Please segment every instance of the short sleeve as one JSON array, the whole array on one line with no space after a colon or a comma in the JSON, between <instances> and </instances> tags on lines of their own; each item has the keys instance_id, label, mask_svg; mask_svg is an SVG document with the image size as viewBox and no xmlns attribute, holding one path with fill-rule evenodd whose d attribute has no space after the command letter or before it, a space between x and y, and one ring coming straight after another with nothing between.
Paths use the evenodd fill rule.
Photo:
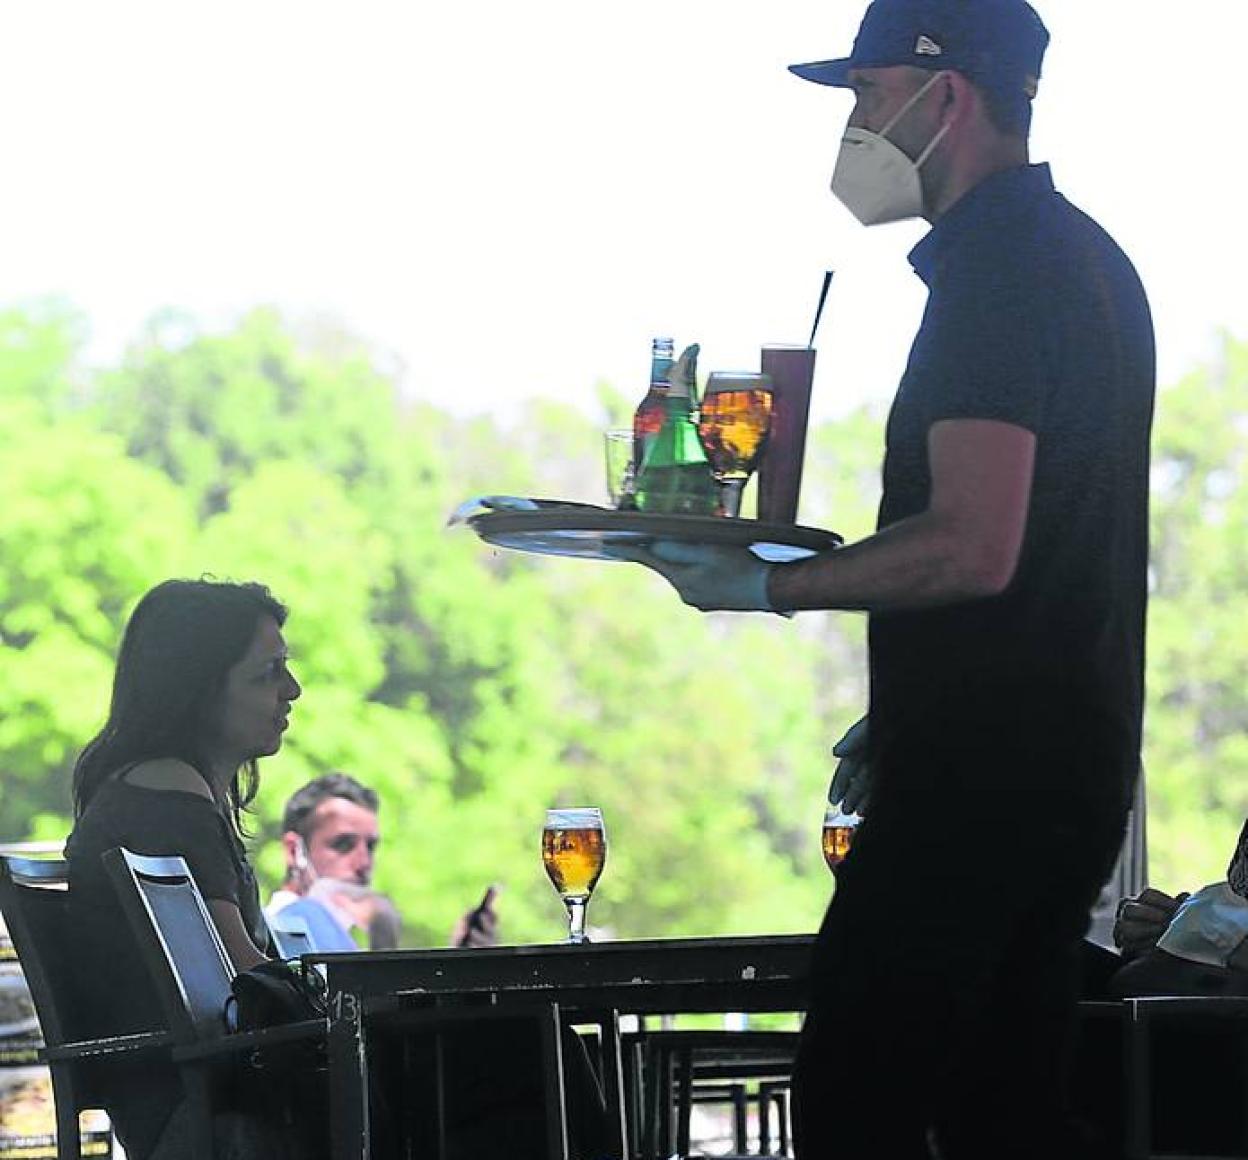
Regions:
<instances>
[{"instance_id":1,"label":"short sleeve","mask_svg":"<svg viewBox=\"0 0 1248 1160\"><path fill-rule=\"evenodd\" d=\"M1014 273L1014 264L994 268L973 259L966 262L939 295L935 295L926 320L929 361L924 369L930 422L946 419L987 419L1009 423L1035 432L1041 426L1048 374L1045 368L1043 325L1048 313L1036 308L1033 289Z\"/></svg>"},{"instance_id":2,"label":"short sleeve","mask_svg":"<svg viewBox=\"0 0 1248 1160\"><path fill-rule=\"evenodd\" d=\"M210 800L189 792L157 790L114 781L101 788L67 844L67 855L92 879L98 878L103 889L104 877L99 857L110 848L124 847L137 854L158 857L183 856L203 897L240 904L244 868L243 857L224 817Z\"/></svg>"},{"instance_id":3,"label":"short sleeve","mask_svg":"<svg viewBox=\"0 0 1248 1160\"><path fill-rule=\"evenodd\" d=\"M206 898L240 904L240 874L227 825L213 803L196 795L172 791L151 791L149 795L158 818L154 819L159 835L153 840L167 848L166 853L180 855L186 860L202 896Z\"/></svg>"}]
</instances>

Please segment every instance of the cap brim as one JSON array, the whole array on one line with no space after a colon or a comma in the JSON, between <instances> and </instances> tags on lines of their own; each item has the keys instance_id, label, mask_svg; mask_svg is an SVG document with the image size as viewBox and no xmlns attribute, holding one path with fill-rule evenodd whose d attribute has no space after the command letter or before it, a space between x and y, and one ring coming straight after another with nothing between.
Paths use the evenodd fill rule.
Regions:
<instances>
[{"instance_id":1,"label":"cap brim","mask_svg":"<svg viewBox=\"0 0 1248 1160\"><path fill-rule=\"evenodd\" d=\"M789 65L789 71L802 79L824 85L839 87L852 87L847 77L852 66L849 58L838 59Z\"/></svg>"}]
</instances>

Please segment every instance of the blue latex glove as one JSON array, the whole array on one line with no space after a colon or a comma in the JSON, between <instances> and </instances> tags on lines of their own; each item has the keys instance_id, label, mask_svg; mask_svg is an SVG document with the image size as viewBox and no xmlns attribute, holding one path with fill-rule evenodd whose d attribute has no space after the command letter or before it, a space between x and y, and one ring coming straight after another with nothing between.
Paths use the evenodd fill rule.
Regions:
<instances>
[{"instance_id":1,"label":"blue latex glove","mask_svg":"<svg viewBox=\"0 0 1248 1160\"><path fill-rule=\"evenodd\" d=\"M864 813L870 792L871 770L867 760L868 717L864 716L852 726L832 748L832 755L840 759L828 791L828 800L834 804L839 803L845 813Z\"/></svg>"},{"instance_id":2,"label":"blue latex glove","mask_svg":"<svg viewBox=\"0 0 1248 1160\"><path fill-rule=\"evenodd\" d=\"M540 505L531 498L500 495L488 495L471 498L458 505L448 518L447 525L452 526L468 522L470 517L480 513L481 509L488 511L540 511Z\"/></svg>"},{"instance_id":3,"label":"blue latex glove","mask_svg":"<svg viewBox=\"0 0 1248 1160\"><path fill-rule=\"evenodd\" d=\"M704 611L722 610L741 611L774 611L767 597L767 580L773 565L762 560L747 548L717 545L693 544L681 541L656 540L648 544L615 542L610 547L610 555L643 564L669 581L685 603Z\"/></svg>"}]
</instances>

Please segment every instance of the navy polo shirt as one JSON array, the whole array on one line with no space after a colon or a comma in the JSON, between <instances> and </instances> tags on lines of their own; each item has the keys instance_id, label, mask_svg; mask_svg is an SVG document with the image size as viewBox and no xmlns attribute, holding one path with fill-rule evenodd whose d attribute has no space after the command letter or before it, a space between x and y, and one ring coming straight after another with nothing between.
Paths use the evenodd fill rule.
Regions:
<instances>
[{"instance_id":1,"label":"navy polo shirt","mask_svg":"<svg viewBox=\"0 0 1248 1160\"><path fill-rule=\"evenodd\" d=\"M929 288L929 300L888 420L880 528L927 509L930 493L927 433L940 420L991 419L1017 425L1036 434L1036 461L1026 531L1016 575L1004 594L936 609L872 614L870 627L872 745L883 790L891 779L924 779L914 765L944 762L973 797L1038 791L1026 771L1044 770L1055 792L1087 793L1103 804L1131 785L1138 762L1142 708L1148 526L1148 465L1155 373L1152 322L1143 288L1130 262L1104 230L1055 191L1047 166L1037 164L994 174L959 200L911 252L912 265Z\"/></svg>"}]
</instances>

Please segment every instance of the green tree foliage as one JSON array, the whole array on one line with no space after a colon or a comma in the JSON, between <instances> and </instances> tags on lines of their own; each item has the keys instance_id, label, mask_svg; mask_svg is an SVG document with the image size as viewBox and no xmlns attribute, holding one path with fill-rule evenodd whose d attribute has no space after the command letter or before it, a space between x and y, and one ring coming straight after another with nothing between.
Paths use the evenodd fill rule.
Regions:
<instances>
[{"instance_id":1,"label":"green tree foliage","mask_svg":"<svg viewBox=\"0 0 1248 1160\"><path fill-rule=\"evenodd\" d=\"M189 511L177 488L158 472L129 458L118 438L94 428L74 409L70 380L84 327L68 310L44 306L26 315L14 311L0 316L0 542L0 808L7 833L22 835L41 811L64 815L69 809L69 771L78 748L97 726L107 699L118 626L139 591L177 566L180 548L192 531Z\"/></svg>"},{"instance_id":2,"label":"green tree foliage","mask_svg":"<svg viewBox=\"0 0 1248 1160\"><path fill-rule=\"evenodd\" d=\"M662 581L638 568L550 559L492 549L445 518L466 497L497 491L603 501L600 430L627 417L632 395L600 383L601 423L557 402L536 402L513 430L486 419L459 421L428 403L406 401L377 355L332 329L297 330L266 309L212 335L173 313L156 318L116 367L91 373L80 365L85 322L57 303L0 314L0 830L5 838L52 837L67 831L69 767L104 715L113 656L126 614L148 586L174 574L264 580L293 610L286 632L303 689L282 754L265 761L253 823L255 860L270 887L282 869L276 839L284 798L307 778L337 768L370 782L382 796L384 846L377 881L399 901L409 943L443 943L455 917L496 881L507 940L558 938L562 911L539 865L538 832L548 805L600 804L606 815L611 853L590 922L628 937L813 929L831 888L816 842L834 741L865 705L864 619L855 615L703 616L678 604ZM1164 394L1158 425L1149 755L1154 860L1177 880L1222 861L1248 804L1238 692L1244 655L1235 613L1244 547L1245 350L1228 341L1225 362ZM810 433L802 521L861 537L874 523L882 445L880 415L859 411Z\"/></svg>"},{"instance_id":3,"label":"green tree foliage","mask_svg":"<svg viewBox=\"0 0 1248 1160\"><path fill-rule=\"evenodd\" d=\"M1161 886L1184 890L1222 877L1248 809L1248 624L1244 611L1248 603L1248 345L1226 337L1217 361L1192 373L1159 396L1154 439L1152 525L1152 573L1145 756L1149 792L1151 878Z\"/></svg>"},{"instance_id":4,"label":"green tree foliage","mask_svg":"<svg viewBox=\"0 0 1248 1160\"><path fill-rule=\"evenodd\" d=\"M0 311L0 400L19 403L45 416L61 413L72 403L75 387L79 380L78 360L87 332L86 321L66 303L48 300L17 308Z\"/></svg>"}]
</instances>

